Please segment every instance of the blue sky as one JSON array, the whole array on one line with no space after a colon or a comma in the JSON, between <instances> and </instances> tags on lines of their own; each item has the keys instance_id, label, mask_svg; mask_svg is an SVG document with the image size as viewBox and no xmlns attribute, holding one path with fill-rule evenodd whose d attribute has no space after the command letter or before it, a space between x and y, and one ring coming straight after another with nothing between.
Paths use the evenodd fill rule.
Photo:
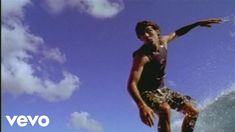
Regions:
<instances>
[{"instance_id":1,"label":"blue sky","mask_svg":"<svg viewBox=\"0 0 235 132\"><path fill-rule=\"evenodd\" d=\"M136 38L134 30L136 22L146 19L154 21L161 26L162 34L167 34L183 26L203 19L220 17L230 21L208 28L196 28L186 35L172 42L169 48L166 83L171 88L191 96L200 104L209 98L214 98L219 94L233 85L235 80L235 12L233 0L193 0L189 1L185 0L102 0L26 0L2 0L2 60L1 65L2 75L2 108L3 132L37 132L41 131L50 132L54 131L63 132L131 132L154 131L155 128L149 128L141 123L138 116L138 110L128 93L126 89L129 72L132 62L132 52L143 44ZM5 115L44 115L50 117L50 125L45 128L28 126L21 128L17 126L11 127L6 120Z\"/></svg>"}]
</instances>

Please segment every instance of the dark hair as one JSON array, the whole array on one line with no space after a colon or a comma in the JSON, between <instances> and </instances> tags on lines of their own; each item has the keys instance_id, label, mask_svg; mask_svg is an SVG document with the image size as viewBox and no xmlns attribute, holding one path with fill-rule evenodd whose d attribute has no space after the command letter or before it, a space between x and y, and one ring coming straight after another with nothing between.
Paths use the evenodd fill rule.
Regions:
<instances>
[{"instance_id":1,"label":"dark hair","mask_svg":"<svg viewBox=\"0 0 235 132\"><path fill-rule=\"evenodd\" d=\"M137 23L135 29L137 37L140 38L141 35L143 35L144 31L147 26L152 26L153 29L158 30L159 30L160 33L160 28L156 23L149 21L143 20L145 21L141 21Z\"/></svg>"}]
</instances>

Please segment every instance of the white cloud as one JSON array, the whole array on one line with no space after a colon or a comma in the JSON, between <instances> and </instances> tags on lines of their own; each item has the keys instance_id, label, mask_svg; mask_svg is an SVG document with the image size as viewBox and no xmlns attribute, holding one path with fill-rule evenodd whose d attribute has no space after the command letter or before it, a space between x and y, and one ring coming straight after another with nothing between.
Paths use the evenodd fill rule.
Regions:
<instances>
[{"instance_id":1,"label":"white cloud","mask_svg":"<svg viewBox=\"0 0 235 132\"><path fill-rule=\"evenodd\" d=\"M60 63L64 63L66 61L65 56L58 48L47 48L42 38L31 33L27 25L23 24L24 16L24 7L29 4L30 4L30 0L3 0L2 3L4 7L2 14L4 16L2 22L2 51L1 72L2 85L3 91L10 93L14 95L19 95L24 94L35 95L45 99L49 101L56 101L61 100L68 99L76 89L78 89L80 83L78 77L66 71L63 71L63 79L57 82L54 82L46 78L47 79L35 75L40 66L34 67L32 62L29 60L36 60L35 56L40 54L44 54L47 59L55 60ZM41 51L40 47L44 47ZM39 71L42 72L48 72L46 71Z\"/></svg>"},{"instance_id":2,"label":"white cloud","mask_svg":"<svg viewBox=\"0 0 235 132\"><path fill-rule=\"evenodd\" d=\"M70 116L70 118L68 126L72 128L75 128L77 130L82 130L80 129L86 130L90 132L103 132L103 129L100 123L97 121L91 118L90 119L89 113L85 112L73 112Z\"/></svg>"},{"instance_id":3,"label":"white cloud","mask_svg":"<svg viewBox=\"0 0 235 132\"><path fill-rule=\"evenodd\" d=\"M54 60L60 63L64 63L66 61L66 57L65 54L64 54L57 48L52 48L48 49L45 49L43 53L46 58Z\"/></svg>"},{"instance_id":4,"label":"white cloud","mask_svg":"<svg viewBox=\"0 0 235 132\"><path fill-rule=\"evenodd\" d=\"M67 3L65 2L67 1L68 3L69 0L46 0L47 4L50 9L51 12L54 13L59 13L65 9L63 8L65 8Z\"/></svg>"},{"instance_id":5,"label":"white cloud","mask_svg":"<svg viewBox=\"0 0 235 132\"><path fill-rule=\"evenodd\" d=\"M30 2L31 4L31 0L2 0L1 5L2 3L2 7L3 17L7 17L7 16L11 15L11 17L17 16L18 18L19 16L22 17L24 13L23 12L23 8L24 6L29 4Z\"/></svg>"},{"instance_id":6,"label":"white cloud","mask_svg":"<svg viewBox=\"0 0 235 132\"><path fill-rule=\"evenodd\" d=\"M37 93L38 93L40 97L44 98L50 101L55 101L68 99L76 89L77 88L79 84L79 80L78 77L66 72L64 72L63 75L64 75L64 79L59 82L60 83L55 83L49 80L46 80L42 83L40 84L44 84L39 86L42 86L38 89Z\"/></svg>"},{"instance_id":7,"label":"white cloud","mask_svg":"<svg viewBox=\"0 0 235 132\"><path fill-rule=\"evenodd\" d=\"M75 8L82 12L86 13L94 17L99 18L109 18L114 16L124 9L124 5L122 1L123 0L115 0L115 2L113 2L114 0L111 1L107 0L55 0L47 0L47 2L48 6L53 13L59 13L65 9L68 8Z\"/></svg>"}]
</instances>

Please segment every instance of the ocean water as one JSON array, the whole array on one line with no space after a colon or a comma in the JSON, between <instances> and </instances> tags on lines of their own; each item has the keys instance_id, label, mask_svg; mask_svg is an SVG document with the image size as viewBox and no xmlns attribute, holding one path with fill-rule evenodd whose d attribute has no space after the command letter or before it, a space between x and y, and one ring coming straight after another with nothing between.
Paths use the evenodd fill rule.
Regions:
<instances>
[{"instance_id":1,"label":"ocean water","mask_svg":"<svg viewBox=\"0 0 235 132\"><path fill-rule=\"evenodd\" d=\"M221 95L215 99L215 100L210 103L209 103L202 108L200 114L195 128L195 132L235 132L235 90L233 87L233 89L226 93Z\"/></svg>"},{"instance_id":2,"label":"ocean water","mask_svg":"<svg viewBox=\"0 0 235 132\"><path fill-rule=\"evenodd\" d=\"M194 132L235 132L235 85L233 85L231 89L222 92L221 95L217 96L217 98L212 99L211 98L209 102L207 99L206 103L203 104L199 107L200 111L199 118L198 118ZM172 132L181 132L181 126L184 115L174 112L173 115L174 116L172 120Z\"/></svg>"}]
</instances>

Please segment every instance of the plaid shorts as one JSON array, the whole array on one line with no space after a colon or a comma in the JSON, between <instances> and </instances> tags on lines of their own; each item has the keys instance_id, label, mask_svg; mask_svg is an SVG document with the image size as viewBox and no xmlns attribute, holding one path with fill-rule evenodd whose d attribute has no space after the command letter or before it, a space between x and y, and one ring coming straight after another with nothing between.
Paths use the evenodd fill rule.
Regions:
<instances>
[{"instance_id":1,"label":"plaid shorts","mask_svg":"<svg viewBox=\"0 0 235 132\"><path fill-rule=\"evenodd\" d=\"M178 111L180 110L182 106L186 103L190 103L194 105L195 105L195 101L189 96L185 95L183 95L170 89L166 87L165 87L149 91L145 91L141 94L142 96L142 97L149 107L151 107L154 111L158 111L159 107L160 104L164 103L168 103L172 109L174 109Z\"/></svg>"}]
</instances>

